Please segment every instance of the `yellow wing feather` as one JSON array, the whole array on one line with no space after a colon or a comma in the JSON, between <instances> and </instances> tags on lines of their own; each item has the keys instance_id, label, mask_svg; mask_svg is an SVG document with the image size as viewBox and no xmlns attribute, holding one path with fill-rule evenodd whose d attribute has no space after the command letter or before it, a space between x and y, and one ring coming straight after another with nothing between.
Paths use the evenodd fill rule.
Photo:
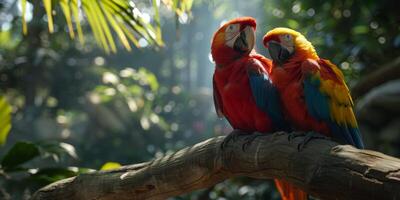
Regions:
<instances>
[{"instance_id":1,"label":"yellow wing feather","mask_svg":"<svg viewBox=\"0 0 400 200\"><path fill-rule=\"evenodd\" d=\"M330 102L329 100L331 115L331 119L339 125L346 126L357 127L357 124L352 107L353 107L353 101L351 97L350 92L344 80L344 77L341 71L332 63L330 61L324 60L325 61L318 63L325 66L320 69L322 70L328 68L328 70L333 72L336 77L328 78L321 78L321 82L320 89L321 92L327 94L330 98ZM329 73L328 71L322 73Z\"/></svg>"}]
</instances>

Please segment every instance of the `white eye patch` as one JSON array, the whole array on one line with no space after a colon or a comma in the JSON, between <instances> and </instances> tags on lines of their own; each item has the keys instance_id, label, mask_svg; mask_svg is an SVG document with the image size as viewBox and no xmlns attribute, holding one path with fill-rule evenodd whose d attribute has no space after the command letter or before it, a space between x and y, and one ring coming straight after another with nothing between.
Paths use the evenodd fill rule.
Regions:
<instances>
[{"instance_id":1,"label":"white eye patch","mask_svg":"<svg viewBox=\"0 0 400 200\"><path fill-rule=\"evenodd\" d=\"M279 35L279 37L281 45L282 45L288 49L291 54L294 50L295 46L293 38L293 36L289 34L281 34L283 35Z\"/></svg>"},{"instance_id":2,"label":"white eye patch","mask_svg":"<svg viewBox=\"0 0 400 200\"><path fill-rule=\"evenodd\" d=\"M225 37L226 45L230 47L233 47L235 40L240 34L240 24L231 24L227 26L225 30Z\"/></svg>"},{"instance_id":3,"label":"white eye patch","mask_svg":"<svg viewBox=\"0 0 400 200\"><path fill-rule=\"evenodd\" d=\"M284 34L283 36L282 34L282 39L287 41L288 42L292 41L292 36L289 34Z\"/></svg>"},{"instance_id":4,"label":"white eye patch","mask_svg":"<svg viewBox=\"0 0 400 200\"><path fill-rule=\"evenodd\" d=\"M226 33L231 32L238 32L240 28L240 24L231 24L227 26L225 30Z\"/></svg>"}]
</instances>

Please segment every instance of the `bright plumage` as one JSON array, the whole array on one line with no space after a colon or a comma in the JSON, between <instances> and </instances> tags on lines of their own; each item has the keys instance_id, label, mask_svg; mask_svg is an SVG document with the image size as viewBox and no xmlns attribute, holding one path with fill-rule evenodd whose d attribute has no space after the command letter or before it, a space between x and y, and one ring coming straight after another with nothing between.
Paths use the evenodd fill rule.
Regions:
<instances>
[{"instance_id":1,"label":"bright plumage","mask_svg":"<svg viewBox=\"0 0 400 200\"><path fill-rule=\"evenodd\" d=\"M284 130L287 128L282 114L279 95L269 76L271 70L272 62L254 51L255 35L256 23L254 19L249 17L242 17L230 21L223 25L214 35L212 42L211 50L212 56L216 64L213 80L214 92L214 100L217 113L220 117L225 116L234 129L238 129L249 133L256 132L260 132L265 133L277 130ZM276 181L279 191L284 192L283 196L293 197L283 199L306 199L306 194L300 190L296 189L291 184Z\"/></svg>"},{"instance_id":2,"label":"bright plumage","mask_svg":"<svg viewBox=\"0 0 400 200\"><path fill-rule=\"evenodd\" d=\"M269 80L268 72L271 68L272 62L264 57L256 53L253 49L255 41L255 33L256 23L254 19L249 17L242 17L229 21L218 30L214 35L212 43L211 52L216 65L213 79L215 104L217 112L220 117L225 116L231 124L233 128L248 132L270 132L275 130L279 125L283 126L283 120L280 108L279 96L276 89Z\"/></svg>"},{"instance_id":3,"label":"bright plumage","mask_svg":"<svg viewBox=\"0 0 400 200\"><path fill-rule=\"evenodd\" d=\"M306 131L315 131L334 138L340 142L353 145L358 148L364 147L357 124L353 111L353 102L342 73L337 67L328 60L319 58L312 44L301 34L293 30L286 28L277 28L270 31L264 36L263 43L268 49L273 61L273 67L271 73L271 77L279 90L285 114L293 127L297 130Z\"/></svg>"}]
</instances>

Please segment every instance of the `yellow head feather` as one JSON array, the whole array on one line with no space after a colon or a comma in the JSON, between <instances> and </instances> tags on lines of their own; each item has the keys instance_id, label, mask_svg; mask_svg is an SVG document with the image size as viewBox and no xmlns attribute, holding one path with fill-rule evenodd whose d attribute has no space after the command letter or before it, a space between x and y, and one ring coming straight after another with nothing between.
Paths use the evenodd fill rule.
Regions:
<instances>
[{"instance_id":1,"label":"yellow head feather","mask_svg":"<svg viewBox=\"0 0 400 200\"><path fill-rule=\"evenodd\" d=\"M278 27L273 29L267 33L264 37L263 42L265 46L269 41L274 40L279 41L279 36L287 34L292 36L295 50L295 54L294 54L293 58L304 59L310 58L313 59L318 59L318 56L313 45L300 33L294 30L287 28L282 27Z\"/></svg>"}]
</instances>

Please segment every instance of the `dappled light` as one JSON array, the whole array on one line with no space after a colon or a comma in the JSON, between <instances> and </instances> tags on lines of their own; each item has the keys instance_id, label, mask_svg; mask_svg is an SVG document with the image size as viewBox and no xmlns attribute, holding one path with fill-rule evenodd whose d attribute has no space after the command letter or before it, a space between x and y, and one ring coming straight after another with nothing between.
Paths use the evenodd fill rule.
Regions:
<instances>
[{"instance_id":1,"label":"dappled light","mask_svg":"<svg viewBox=\"0 0 400 200\"><path fill-rule=\"evenodd\" d=\"M179 150L210 138L229 134L233 129L226 118L218 118L214 107L213 90L213 75L216 64L210 51L213 34L222 25L235 17L252 16L257 20L255 50L268 58L272 57L262 43L265 32L277 27L286 27L299 31L313 44L319 56L330 60L343 72L346 83L353 96L355 113L366 148L400 158L400 71L400 19L396 1L385 0L377 1L342 0L324 1L310 0L300 1L278 0L144 0L5 0L0 3L0 199L29 199L39 188L62 179L100 170L116 170L125 165L149 161L154 158L160 158L159 162L193 152L189 149ZM239 177L171 199L193 199L234 200L269 199L276 200L281 198L272 180L259 180Z\"/></svg>"}]
</instances>

